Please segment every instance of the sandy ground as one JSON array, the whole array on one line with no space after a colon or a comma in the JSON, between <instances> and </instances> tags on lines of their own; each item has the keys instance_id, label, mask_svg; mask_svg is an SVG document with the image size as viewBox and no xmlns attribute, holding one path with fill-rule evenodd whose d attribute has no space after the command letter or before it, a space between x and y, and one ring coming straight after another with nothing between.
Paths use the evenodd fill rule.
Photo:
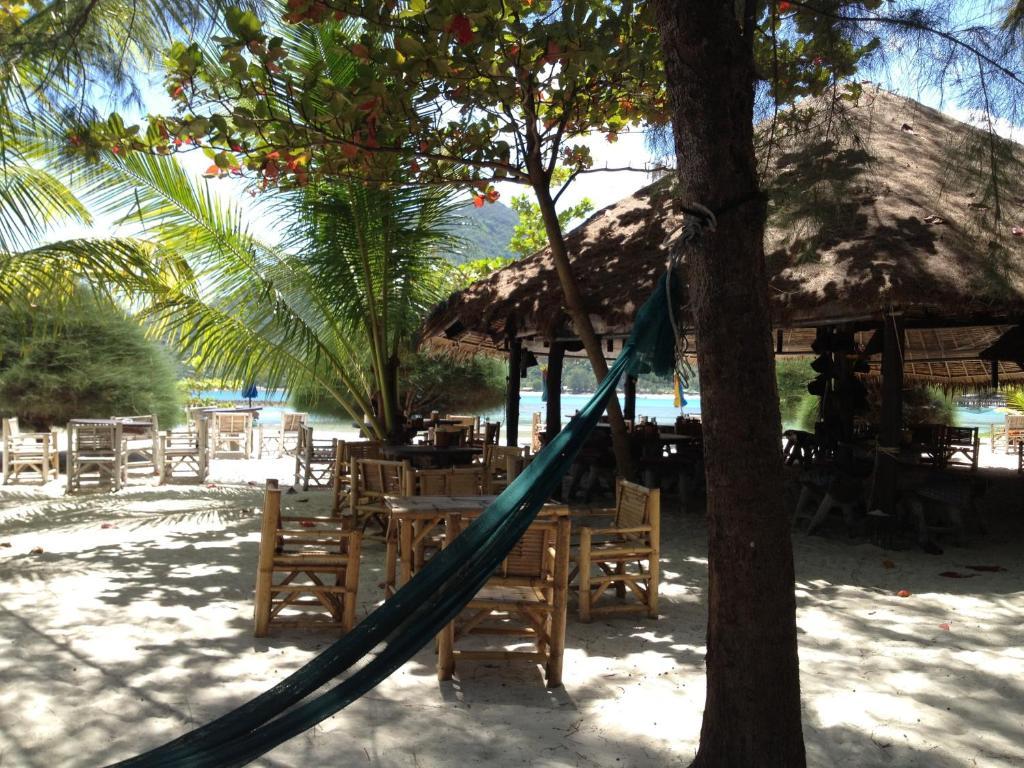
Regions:
<instances>
[{"instance_id":1,"label":"sandy ground","mask_svg":"<svg viewBox=\"0 0 1024 768\"><path fill-rule=\"evenodd\" d=\"M286 631L265 639L252 638L252 602L263 478L291 476L289 460L215 461L209 487L158 487L143 479L114 495L64 496L62 483L0 487L0 766L94 766L129 757L223 713L290 673L334 638ZM1024 756L1024 480L996 480L983 500L990 530L936 556L916 550L888 551L832 528L824 538L794 534L805 733L810 765L819 766L1023 766ZM426 648L369 696L259 760L261 766L337 765L424 768L435 766L686 766L697 746L704 695L706 532L700 516L680 514L670 502L664 514L662 613L660 620L617 618L583 625L570 613L563 689L546 691L539 668L464 664L453 683L437 683L432 650ZM381 599L382 545L365 545L360 589L363 616ZM326 492L285 495L285 505L311 511L327 507ZM1002 565L1004 572L978 572L967 565ZM947 570L971 576L960 579L941 577Z\"/></svg>"}]
</instances>

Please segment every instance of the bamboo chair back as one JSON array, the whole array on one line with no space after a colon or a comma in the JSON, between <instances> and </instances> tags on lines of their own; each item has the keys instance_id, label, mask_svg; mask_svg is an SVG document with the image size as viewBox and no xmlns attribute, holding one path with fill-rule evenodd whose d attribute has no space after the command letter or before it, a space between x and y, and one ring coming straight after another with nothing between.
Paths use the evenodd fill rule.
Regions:
<instances>
[{"instance_id":1,"label":"bamboo chair back","mask_svg":"<svg viewBox=\"0 0 1024 768\"><path fill-rule=\"evenodd\" d=\"M295 453L295 486L301 485L303 490L308 490L311 484L315 487L333 487L333 477L339 441L331 438L323 439L314 439L313 428L305 425L299 428L299 435Z\"/></svg>"},{"instance_id":2,"label":"bamboo chair back","mask_svg":"<svg viewBox=\"0 0 1024 768\"><path fill-rule=\"evenodd\" d=\"M486 474L485 493L498 493L506 487L510 481L509 471L510 461L514 463L513 478L521 469L520 462L529 455L529 449L525 447L490 445L486 443L483 447L483 464Z\"/></svg>"},{"instance_id":3,"label":"bamboo chair back","mask_svg":"<svg viewBox=\"0 0 1024 768\"><path fill-rule=\"evenodd\" d=\"M112 420L122 423L122 438L124 442L124 464L126 472L136 469L142 469L148 474L158 474L160 467L160 433L157 413L148 415L113 416Z\"/></svg>"},{"instance_id":4,"label":"bamboo chair back","mask_svg":"<svg viewBox=\"0 0 1024 768\"><path fill-rule=\"evenodd\" d=\"M613 525L605 528L583 526L580 530L579 547L576 557L579 580L579 613L581 621L588 622L594 615L641 612L655 619L658 615L658 588L660 577L660 491L621 480L617 485ZM623 602L628 595L636 596L637 602L594 606L610 590Z\"/></svg>"},{"instance_id":5,"label":"bamboo chair back","mask_svg":"<svg viewBox=\"0 0 1024 768\"><path fill-rule=\"evenodd\" d=\"M467 415L449 414L446 418L457 422L454 426L462 429L465 434L465 444L471 444L476 441L479 428L479 416Z\"/></svg>"},{"instance_id":6,"label":"bamboo chair back","mask_svg":"<svg viewBox=\"0 0 1024 768\"><path fill-rule=\"evenodd\" d=\"M549 688L561 685L562 664L565 642L566 608L570 543L570 522L567 515L535 520L485 585L469 603L460 617L446 626L438 636L438 677L442 680L451 679L457 659L498 660L512 661L519 660L543 663ZM524 637L532 641L532 650L460 648L458 644L468 636ZM446 546L463 528L465 522L461 516L452 514L447 519Z\"/></svg>"},{"instance_id":7,"label":"bamboo chair back","mask_svg":"<svg viewBox=\"0 0 1024 768\"><path fill-rule=\"evenodd\" d=\"M23 470L39 474L41 484L57 478L59 470L59 457L57 445L57 432L53 428L49 432L31 433L22 433L16 416L2 419L2 483L7 484L13 478L18 481Z\"/></svg>"},{"instance_id":8,"label":"bamboo chair back","mask_svg":"<svg viewBox=\"0 0 1024 768\"><path fill-rule=\"evenodd\" d=\"M354 626L359 575L361 535L358 531L345 530L340 519L306 516L284 516L281 507L281 493L276 480L268 480L265 495L255 596L255 635L261 637L267 634L271 625L301 628L332 628L347 632Z\"/></svg>"},{"instance_id":9,"label":"bamboo chair back","mask_svg":"<svg viewBox=\"0 0 1024 768\"><path fill-rule=\"evenodd\" d=\"M253 418L251 413L228 413L212 412L211 417L211 457L215 458L227 456L248 459L251 452L251 446Z\"/></svg>"},{"instance_id":10,"label":"bamboo chair back","mask_svg":"<svg viewBox=\"0 0 1024 768\"><path fill-rule=\"evenodd\" d=\"M209 449L207 437L208 419L200 417L194 422L194 428L179 432L163 432L160 437L160 468L159 483L165 484L173 480L181 480L200 483L206 479L209 466Z\"/></svg>"},{"instance_id":11,"label":"bamboo chair back","mask_svg":"<svg viewBox=\"0 0 1024 768\"><path fill-rule=\"evenodd\" d=\"M440 469L423 469L413 470L413 487L415 495L426 496L475 496L483 494L486 483L486 477L483 467L475 467Z\"/></svg>"},{"instance_id":12,"label":"bamboo chair back","mask_svg":"<svg viewBox=\"0 0 1024 768\"><path fill-rule=\"evenodd\" d=\"M382 442L376 441L338 441L336 447L334 468L332 478L332 514L338 517L349 504L349 495L351 488L351 463L353 459L381 459Z\"/></svg>"},{"instance_id":13,"label":"bamboo chair back","mask_svg":"<svg viewBox=\"0 0 1024 768\"><path fill-rule=\"evenodd\" d=\"M351 516L350 524L361 530L371 520L377 522L382 533L388 529L387 510L385 496L410 496L415 494L413 469L408 461L392 461L376 459L353 459L351 463L351 491L349 495Z\"/></svg>"}]
</instances>

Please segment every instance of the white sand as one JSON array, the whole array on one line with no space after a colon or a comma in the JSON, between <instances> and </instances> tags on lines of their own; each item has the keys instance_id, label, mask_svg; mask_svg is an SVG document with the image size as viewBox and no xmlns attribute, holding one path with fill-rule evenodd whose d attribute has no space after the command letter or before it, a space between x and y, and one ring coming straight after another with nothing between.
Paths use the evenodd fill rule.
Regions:
<instances>
[{"instance_id":1,"label":"white sand","mask_svg":"<svg viewBox=\"0 0 1024 768\"><path fill-rule=\"evenodd\" d=\"M215 461L210 487L133 485L118 494L64 497L61 483L0 487L0 586L0 766L94 766L131 756L225 712L293 671L334 637L284 632L259 641L251 636L252 598L263 478L290 478L290 461ZM887 552L869 544L795 534L805 738L813 766L1024 766L1024 519L1019 482L985 498L991 531L937 557L917 551ZM662 617L659 621L619 618L582 625L570 614L563 689L547 691L537 668L464 664L454 684L437 684L429 647L364 699L257 762L267 766L637 766L687 765L696 748L704 695L705 529L697 515L681 516L670 505L665 514ZM381 597L382 546L367 544L360 584L364 615ZM977 563L1002 565L1009 570L957 580L938 576ZM309 511L327 506L325 492L285 495L285 503Z\"/></svg>"}]
</instances>

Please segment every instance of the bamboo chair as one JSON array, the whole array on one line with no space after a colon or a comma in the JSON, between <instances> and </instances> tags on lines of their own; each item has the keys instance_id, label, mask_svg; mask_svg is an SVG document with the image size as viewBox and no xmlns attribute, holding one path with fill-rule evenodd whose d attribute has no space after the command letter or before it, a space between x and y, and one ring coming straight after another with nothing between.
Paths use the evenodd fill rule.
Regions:
<instances>
[{"instance_id":1,"label":"bamboo chair","mask_svg":"<svg viewBox=\"0 0 1024 768\"><path fill-rule=\"evenodd\" d=\"M1004 424L1000 425L995 424L991 425L991 447L994 452L998 447L1002 447L1006 453L1012 453L1020 445L1024 444L1024 414L1012 414L1008 413L1005 417Z\"/></svg>"},{"instance_id":2,"label":"bamboo chair","mask_svg":"<svg viewBox=\"0 0 1024 768\"><path fill-rule=\"evenodd\" d=\"M211 417L210 433L211 447L211 458L235 458L248 459L252 451L252 434L253 418L251 413L230 413L212 412Z\"/></svg>"},{"instance_id":3,"label":"bamboo chair","mask_svg":"<svg viewBox=\"0 0 1024 768\"><path fill-rule=\"evenodd\" d=\"M660 537L660 491L620 480L617 486L617 498L611 527L597 527L583 526L580 530L579 545L576 559L579 581L579 618L588 623L594 615L641 612L655 619L658 615L658 600ZM622 601L630 593L640 601L595 607L595 603L614 585L615 595Z\"/></svg>"},{"instance_id":4,"label":"bamboo chair","mask_svg":"<svg viewBox=\"0 0 1024 768\"><path fill-rule=\"evenodd\" d=\"M513 478L521 468L521 461L529 456L529 449L524 447L513 447L493 445L483 445L483 461L486 483L484 492L490 494L500 493L510 483L509 470L510 459L518 469L513 469Z\"/></svg>"},{"instance_id":5,"label":"bamboo chair","mask_svg":"<svg viewBox=\"0 0 1024 768\"><path fill-rule=\"evenodd\" d=\"M17 417L2 419L2 430L3 447L2 472L3 484L7 484L11 479L18 481L22 472L27 470L38 473L42 485L57 477L59 470L59 457L57 445L57 430L52 428L49 432L29 433L21 432Z\"/></svg>"},{"instance_id":6,"label":"bamboo chair","mask_svg":"<svg viewBox=\"0 0 1024 768\"><path fill-rule=\"evenodd\" d=\"M979 450L979 431L977 427L966 427L944 426L941 443L942 453L941 461L943 467L967 469L971 471L976 471L978 466Z\"/></svg>"},{"instance_id":7,"label":"bamboo chair","mask_svg":"<svg viewBox=\"0 0 1024 768\"><path fill-rule=\"evenodd\" d=\"M438 635L437 675L439 680L451 680L458 659L492 661L527 661L543 663L548 687L561 686L566 620L566 596L568 585L570 522L566 515L533 522L509 555L457 619L449 623ZM469 636L489 636L524 637L533 640L532 650L485 649L459 647ZM450 543L464 527L461 515L448 515L446 544Z\"/></svg>"},{"instance_id":8,"label":"bamboo chair","mask_svg":"<svg viewBox=\"0 0 1024 768\"><path fill-rule=\"evenodd\" d=\"M157 414L131 416L113 416L112 420L122 423L123 457L123 466L126 474L136 470L142 470L143 474L151 475L159 473L161 464L160 457L161 440Z\"/></svg>"},{"instance_id":9,"label":"bamboo chair","mask_svg":"<svg viewBox=\"0 0 1024 768\"><path fill-rule=\"evenodd\" d=\"M361 534L357 531L343 529L341 520L337 518L283 516L281 512L281 493L275 480L268 480L265 495L255 595L255 637L266 637L271 626L318 629L329 628L348 632L354 626L359 575Z\"/></svg>"},{"instance_id":10,"label":"bamboo chair","mask_svg":"<svg viewBox=\"0 0 1024 768\"><path fill-rule=\"evenodd\" d=\"M282 420L280 424L273 427L268 426L261 423L258 428L257 447L257 457L261 459L265 448L268 452L273 451L274 458L279 458L283 455L294 455L297 450L300 430L308 422L308 413L302 412L284 412L282 416Z\"/></svg>"},{"instance_id":11,"label":"bamboo chair","mask_svg":"<svg viewBox=\"0 0 1024 768\"><path fill-rule=\"evenodd\" d=\"M482 429L477 432L476 440L472 443L477 447L482 447L485 445L497 445L500 432L501 422L485 422Z\"/></svg>"},{"instance_id":12,"label":"bamboo chair","mask_svg":"<svg viewBox=\"0 0 1024 768\"><path fill-rule=\"evenodd\" d=\"M465 434L464 444L471 445L475 443L479 429L479 417L470 415L447 414L446 418L450 420L455 420L456 424L451 425L462 429Z\"/></svg>"},{"instance_id":13,"label":"bamboo chair","mask_svg":"<svg viewBox=\"0 0 1024 768\"><path fill-rule=\"evenodd\" d=\"M530 448L533 453L539 452L543 443L542 438L545 428L541 413L533 412L531 422L531 443Z\"/></svg>"},{"instance_id":14,"label":"bamboo chair","mask_svg":"<svg viewBox=\"0 0 1024 768\"><path fill-rule=\"evenodd\" d=\"M67 493L71 494L90 489L107 488L119 491L124 482L122 425L118 422L90 423L73 420L68 423Z\"/></svg>"},{"instance_id":15,"label":"bamboo chair","mask_svg":"<svg viewBox=\"0 0 1024 768\"><path fill-rule=\"evenodd\" d=\"M382 534L388 535L388 511L385 501L385 496L408 496L415 495L412 466L408 461L392 461L376 459L353 459L351 463L351 491L349 495L351 517L347 523L357 530L364 530L371 520L379 525Z\"/></svg>"},{"instance_id":16,"label":"bamboo chair","mask_svg":"<svg viewBox=\"0 0 1024 768\"><path fill-rule=\"evenodd\" d=\"M335 461L332 476L332 515L339 516L349 507L349 496L351 489L351 463L353 459L381 459L382 442L378 441L358 441L354 442L338 441L335 453Z\"/></svg>"},{"instance_id":17,"label":"bamboo chair","mask_svg":"<svg viewBox=\"0 0 1024 768\"><path fill-rule=\"evenodd\" d=\"M333 474L338 443L337 439L314 439L312 427L303 425L300 429L295 455L295 486L301 485L303 491L308 490L311 484L317 488L333 487Z\"/></svg>"},{"instance_id":18,"label":"bamboo chair","mask_svg":"<svg viewBox=\"0 0 1024 768\"><path fill-rule=\"evenodd\" d=\"M178 479L190 482L201 483L207 478L209 466L209 450L207 436L207 419L201 417L196 420L194 429L178 432L171 431L162 433L160 437L160 465L159 484L165 484Z\"/></svg>"}]
</instances>

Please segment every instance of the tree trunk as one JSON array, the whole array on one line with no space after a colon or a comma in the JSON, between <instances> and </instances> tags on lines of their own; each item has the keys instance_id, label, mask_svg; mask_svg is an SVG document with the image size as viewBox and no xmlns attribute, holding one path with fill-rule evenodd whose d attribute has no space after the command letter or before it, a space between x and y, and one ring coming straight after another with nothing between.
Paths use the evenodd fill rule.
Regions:
<instances>
[{"instance_id":1,"label":"tree trunk","mask_svg":"<svg viewBox=\"0 0 1024 768\"><path fill-rule=\"evenodd\" d=\"M693 765L703 768L805 766L801 721L793 567L789 518L783 504L781 438L763 246L765 207L760 197L753 147L754 69L751 36L744 36L731 3L655 0L674 126L681 199L703 204L718 214L718 228L688 250L689 297L694 316L700 374L709 527L709 573L706 701L698 753Z\"/></svg>"},{"instance_id":2,"label":"tree trunk","mask_svg":"<svg viewBox=\"0 0 1024 768\"><path fill-rule=\"evenodd\" d=\"M598 382L602 381L609 371L598 339L591 323L570 265L563 235L554 204L545 178L543 182L534 184L534 189L545 226L546 232L566 304L566 310L574 325L574 329L584 346ZM625 424L617 397L612 396L606 405L616 462L620 475L628 479L633 478L633 467ZM529 168L532 177L540 178L544 175L539 166Z\"/></svg>"}]
</instances>

